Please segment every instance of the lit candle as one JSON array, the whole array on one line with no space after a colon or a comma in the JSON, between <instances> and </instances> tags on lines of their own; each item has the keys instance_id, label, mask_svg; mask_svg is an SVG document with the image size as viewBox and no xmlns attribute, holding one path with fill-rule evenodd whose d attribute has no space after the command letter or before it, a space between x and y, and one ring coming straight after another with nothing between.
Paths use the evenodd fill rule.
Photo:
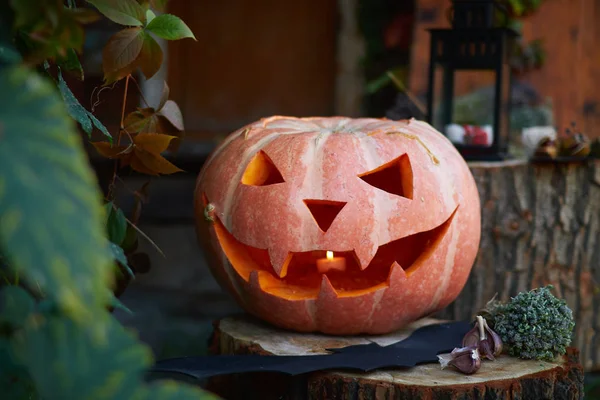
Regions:
<instances>
[{"instance_id":1,"label":"lit candle","mask_svg":"<svg viewBox=\"0 0 600 400\"><path fill-rule=\"evenodd\" d=\"M323 274L333 270L340 271L345 271L346 267L346 261L344 257L334 257L333 251L326 251L326 258L322 258L317 260L317 268L319 272Z\"/></svg>"}]
</instances>

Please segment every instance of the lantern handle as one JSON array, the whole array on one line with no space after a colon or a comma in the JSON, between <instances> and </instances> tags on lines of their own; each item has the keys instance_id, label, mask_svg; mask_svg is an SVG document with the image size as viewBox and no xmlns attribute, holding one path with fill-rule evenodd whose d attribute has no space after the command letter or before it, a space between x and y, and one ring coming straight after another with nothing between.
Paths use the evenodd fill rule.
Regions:
<instances>
[{"instance_id":1,"label":"lantern handle","mask_svg":"<svg viewBox=\"0 0 600 400\"><path fill-rule=\"evenodd\" d=\"M494 0L494 7L498 10L501 17L500 26L505 27L509 24L509 10L505 0ZM454 14L454 3L446 10L446 18L450 25L453 26Z\"/></svg>"}]
</instances>

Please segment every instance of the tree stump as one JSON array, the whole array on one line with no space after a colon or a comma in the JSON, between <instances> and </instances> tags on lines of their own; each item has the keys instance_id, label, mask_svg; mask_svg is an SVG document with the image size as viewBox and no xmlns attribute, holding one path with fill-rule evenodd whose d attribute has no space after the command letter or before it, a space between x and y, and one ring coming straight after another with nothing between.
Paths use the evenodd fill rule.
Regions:
<instances>
[{"instance_id":1,"label":"tree stump","mask_svg":"<svg viewBox=\"0 0 600 400\"><path fill-rule=\"evenodd\" d=\"M600 370L600 160L564 163L531 163L524 160L513 160L501 162L481 162L469 164L479 190L482 210L482 233L479 252L466 286L456 300L435 317L454 320L469 319L497 293L499 300L506 301L520 292L552 284L558 297L564 298L573 311L576 323L572 345L580 350L582 363L586 370Z\"/></svg>"},{"instance_id":2,"label":"tree stump","mask_svg":"<svg viewBox=\"0 0 600 400\"><path fill-rule=\"evenodd\" d=\"M464 375L452 369L442 369L438 363L426 364L407 369L382 370L366 373L335 371L317 372L293 377L274 373L260 373L229 375L210 379L207 388L227 400L240 399L282 399L291 400L300 399L331 400L358 399L416 399L425 400L448 399L539 399L583 399L583 369L578 360L579 355L576 349L570 348L567 354L553 362L523 360L503 355L495 361L483 361L480 370L472 375ZM407 328L387 335L342 337L284 331L245 315L232 317L216 321L211 350L214 354L304 355L327 354L326 348L335 348L375 342L381 345L387 345L405 339L414 329L442 321L428 318L417 321Z\"/></svg>"}]
</instances>

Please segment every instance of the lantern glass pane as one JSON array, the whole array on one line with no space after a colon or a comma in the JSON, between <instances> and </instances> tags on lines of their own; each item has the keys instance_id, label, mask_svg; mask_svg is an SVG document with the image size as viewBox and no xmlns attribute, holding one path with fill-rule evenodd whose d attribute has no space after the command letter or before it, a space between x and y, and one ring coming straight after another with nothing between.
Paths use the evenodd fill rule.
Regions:
<instances>
[{"instance_id":1,"label":"lantern glass pane","mask_svg":"<svg viewBox=\"0 0 600 400\"><path fill-rule=\"evenodd\" d=\"M451 118L451 105L452 94L450 91L445 97L445 90L452 89L452 87L444 84L448 81L447 73L453 73L448 70L442 65L436 65L434 71L433 82L429 83L433 85L433 95L432 97L433 101L432 124L438 131L443 132L445 127L449 122ZM451 84L451 79L449 83Z\"/></svg>"},{"instance_id":2,"label":"lantern glass pane","mask_svg":"<svg viewBox=\"0 0 600 400\"><path fill-rule=\"evenodd\" d=\"M510 113L511 95L511 72L509 64L505 63L502 67L501 71L502 75L501 95L500 106L500 124L499 128L500 142L506 144L510 142L509 138L511 127Z\"/></svg>"},{"instance_id":3,"label":"lantern glass pane","mask_svg":"<svg viewBox=\"0 0 600 400\"><path fill-rule=\"evenodd\" d=\"M495 83L496 73L492 70L455 70L453 78L453 93L450 122L445 125L445 133L452 142L456 144L483 147L489 147L493 144L495 108Z\"/></svg>"}]
</instances>

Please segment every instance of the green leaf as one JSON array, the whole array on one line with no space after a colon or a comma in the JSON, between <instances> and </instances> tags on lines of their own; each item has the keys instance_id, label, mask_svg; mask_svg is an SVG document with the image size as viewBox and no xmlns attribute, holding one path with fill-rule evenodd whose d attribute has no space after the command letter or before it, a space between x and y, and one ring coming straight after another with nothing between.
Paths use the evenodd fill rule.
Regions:
<instances>
[{"instance_id":1,"label":"green leaf","mask_svg":"<svg viewBox=\"0 0 600 400\"><path fill-rule=\"evenodd\" d=\"M129 314L133 314L133 312L126 306L116 297L113 295L111 299L110 306L114 307L113 308L122 310L128 313Z\"/></svg>"},{"instance_id":2,"label":"green leaf","mask_svg":"<svg viewBox=\"0 0 600 400\"><path fill-rule=\"evenodd\" d=\"M0 252L29 286L39 286L46 297L22 328L12 333L10 341L0 339L0 383L2 398L19 399L97 399L117 400L126 399L213 399L200 390L172 383L144 385L145 372L151 361L151 353L106 311L106 305L114 303L108 285L112 276L114 261L106 238L105 223L107 216L102 211L100 190L80 138L61 98L49 80L22 66L0 68L0 201Z\"/></svg>"},{"instance_id":3,"label":"green leaf","mask_svg":"<svg viewBox=\"0 0 600 400\"><path fill-rule=\"evenodd\" d=\"M127 221L125 216L122 210L118 208L115 208L112 202L108 203L109 205L109 212L107 215L107 225L108 237L111 242L120 245L125 238L127 226Z\"/></svg>"},{"instance_id":4,"label":"green leaf","mask_svg":"<svg viewBox=\"0 0 600 400\"><path fill-rule=\"evenodd\" d=\"M111 249L114 259L125 266L127 266L127 258L125 255L124 251L119 245L112 242L109 245ZM132 276L133 274L129 268L128 268L131 273Z\"/></svg>"},{"instance_id":5,"label":"green leaf","mask_svg":"<svg viewBox=\"0 0 600 400\"><path fill-rule=\"evenodd\" d=\"M121 243L121 247L122 247L124 251L133 250L136 245L137 247L138 237L137 231L129 222L127 225L127 229L124 241Z\"/></svg>"},{"instance_id":6,"label":"green leaf","mask_svg":"<svg viewBox=\"0 0 600 400\"><path fill-rule=\"evenodd\" d=\"M58 65L63 69L70 72L80 80L84 80L84 72L76 52L72 47L67 52L66 56L58 60Z\"/></svg>"},{"instance_id":7,"label":"green leaf","mask_svg":"<svg viewBox=\"0 0 600 400\"><path fill-rule=\"evenodd\" d=\"M35 301L31 295L20 286L6 286L0 289L0 326L5 325L13 329L17 329L23 326L31 314L35 309Z\"/></svg>"},{"instance_id":8,"label":"green leaf","mask_svg":"<svg viewBox=\"0 0 600 400\"><path fill-rule=\"evenodd\" d=\"M150 23L156 16L154 12L150 9L149 9L147 10L146 11L146 23Z\"/></svg>"},{"instance_id":9,"label":"green leaf","mask_svg":"<svg viewBox=\"0 0 600 400\"><path fill-rule=\"evenodd\" d=\"M145 11L143 7L134 0L86 0L91 4L95 6L101 13L114 22L127 26L143 26L145 19Z\"/></svg>"},{"instance_id":10,"label":"green leaf","mask_svg":"<svg viewBox=\"0 0 600 400\"><path fill-rule=\"evenodd\" d=\"M84 131L91 137L91 133L94 126L112 141L112 137L105 126L90 112L85 109L79 102L67 85L63 78L60 68L58 69L58 86L70 116L79 123Z\"/></svg>"},{"instance_id":11,"label":"green leaf","mask_svg":"<svg viewBox=\"0 0 600 400\"><path fill-rule=\"evenodd\" d=\"M185 38L192 38L196 40L195 36L189 28L179 17L169 14L163 14L158 16L154 19L146 26L146 30L151 32L162 38L169 40L177 40Z\"/></svg>"},{"instance_id":12,"label":"green leaf","mask_svg":"<svg viewBox=\"0 0 600 400\"><path fill-rule=\"evenodd\" d=\"M88 116L92 122L93 125L99 130L107 137L109 138L109 142L113 143L112 142L112 136L108 131L106 127L90 112L88 112Z\"/></svg>"},{"instance_id":13,"label":"green leaf","mask_svg":"<svg viewBox=\"0 0 600 400\"><path fill-rule=\"evenodd\" d=\"M107 323L106 337L101 340L97 340L90 327L77 325L65 318L50 316L40 323L31 325L12 339L15 356L27 366L40 395L43 399L92 399L119 400L125 399L196 400L208 400L217 398L191 386L173 383L156 383L148 385L143 385L144 373L152 361L151 353L147 347L139 343L114 317L110 316L106 319Z\"/></svg>"},{"instance_id":14,"label":"green leaf","mask_svg":"<svg viewBox=\"0 0 600 400\"><path fill-rule=\"evenodd\" d=\"M39 397L36 392L35 386L26 368L15 362L15 358L10 348L10 342L5 338L0 338L0 388L2 388L2 398L14 400L37 400Z\"/></svg>"},{"instance_id":15,"label":"green leaf","mask_svg":"<svg viewBox=\"0 0 600 400\"><path fill-rule=\"evenodd\" d=\"M14 64L19 63L23 60L20 54L10 43L0 43L0 65L5 64Z\"/></svg>"},{"instance_id":16,"label":"green leaf","mask_svg":"<svg viewBox=\"0 0 600 400\"><path fill-rule=\"evenodd\" d=\"M19 28L39 21L43 16L43 12L56 7L55 5L46 5L46 9L39 6L38 0L10 0L11 7L14 11L15 15L14 27Z\"/></svg>"},{"instance_id":17,"label":"green leaf","mask_svg":"<svg viewBox=\"0 0 600 400\"><path fill-rule=\"evenodd\" d=\"M59 69L58 74L58 87L62 96L70 116L79 123L84 131L90 136L93 128L92 124L88 116L88 112L79 102L67 85L63 78L61 71Z\"/></svg>"},{"instance_id":18,"label":"green leaf","mask_svg":"<svg viewBox=\"0 0 600 400\"><path fill-rule=\"evenodd\" d=\"M377 92L388 85L392 83L392 81L387 72L381 75L373 80L368 82L366 86L366 92L369 94L373 94Z\"/></svg>"},{"instance_id":19,"label":"green leaf","mask_svg":"<svg viewBox=\"0 0 600 400\"><path fill-rule=\"evenodd\" d=\"M0 250L14 269L18 270L28 284L34 287L39 286L49 299L55 300L60 310L78 321L87 322L98 319L97 311L109 301L106 289L112 276L112 255L106 241L101 204L101 193L81 141L61 99L51 84L29 69L20 66L0 70L0 143Z\"/></svg>"},{"instance_id":20,"label":"green leaf","mask_svg":"<svg viewBox=\"0 0 600 400\"><path fill-rule=\"evenodd\" d=\"M105 311L106 334L104 338L98 339L90 326L79 325L64 317L49 316L36 325L32 324L13 338L14 351L20 361L27 366L42 398L55 399L132 399L140 384L140 379L146 367L151 361L151 353L146 347L139 344L134 336L126 331L116 320ZM95 309L95 313L99 314L101 310Z\"/></svg>"},{"instance_id":21,"label":"green leaf","mask_svg":"<svg viewBox=\"0 0 600 400\"><path fill-rule=\"evenodd\" d=\"M127 272L128 275L133 279L135 279L135 275L128 264L128 261L123 249L118 245L114 243L111 242L109 245L116 261L123 265L123 266Z\"/></svg>"}]
</instances>

